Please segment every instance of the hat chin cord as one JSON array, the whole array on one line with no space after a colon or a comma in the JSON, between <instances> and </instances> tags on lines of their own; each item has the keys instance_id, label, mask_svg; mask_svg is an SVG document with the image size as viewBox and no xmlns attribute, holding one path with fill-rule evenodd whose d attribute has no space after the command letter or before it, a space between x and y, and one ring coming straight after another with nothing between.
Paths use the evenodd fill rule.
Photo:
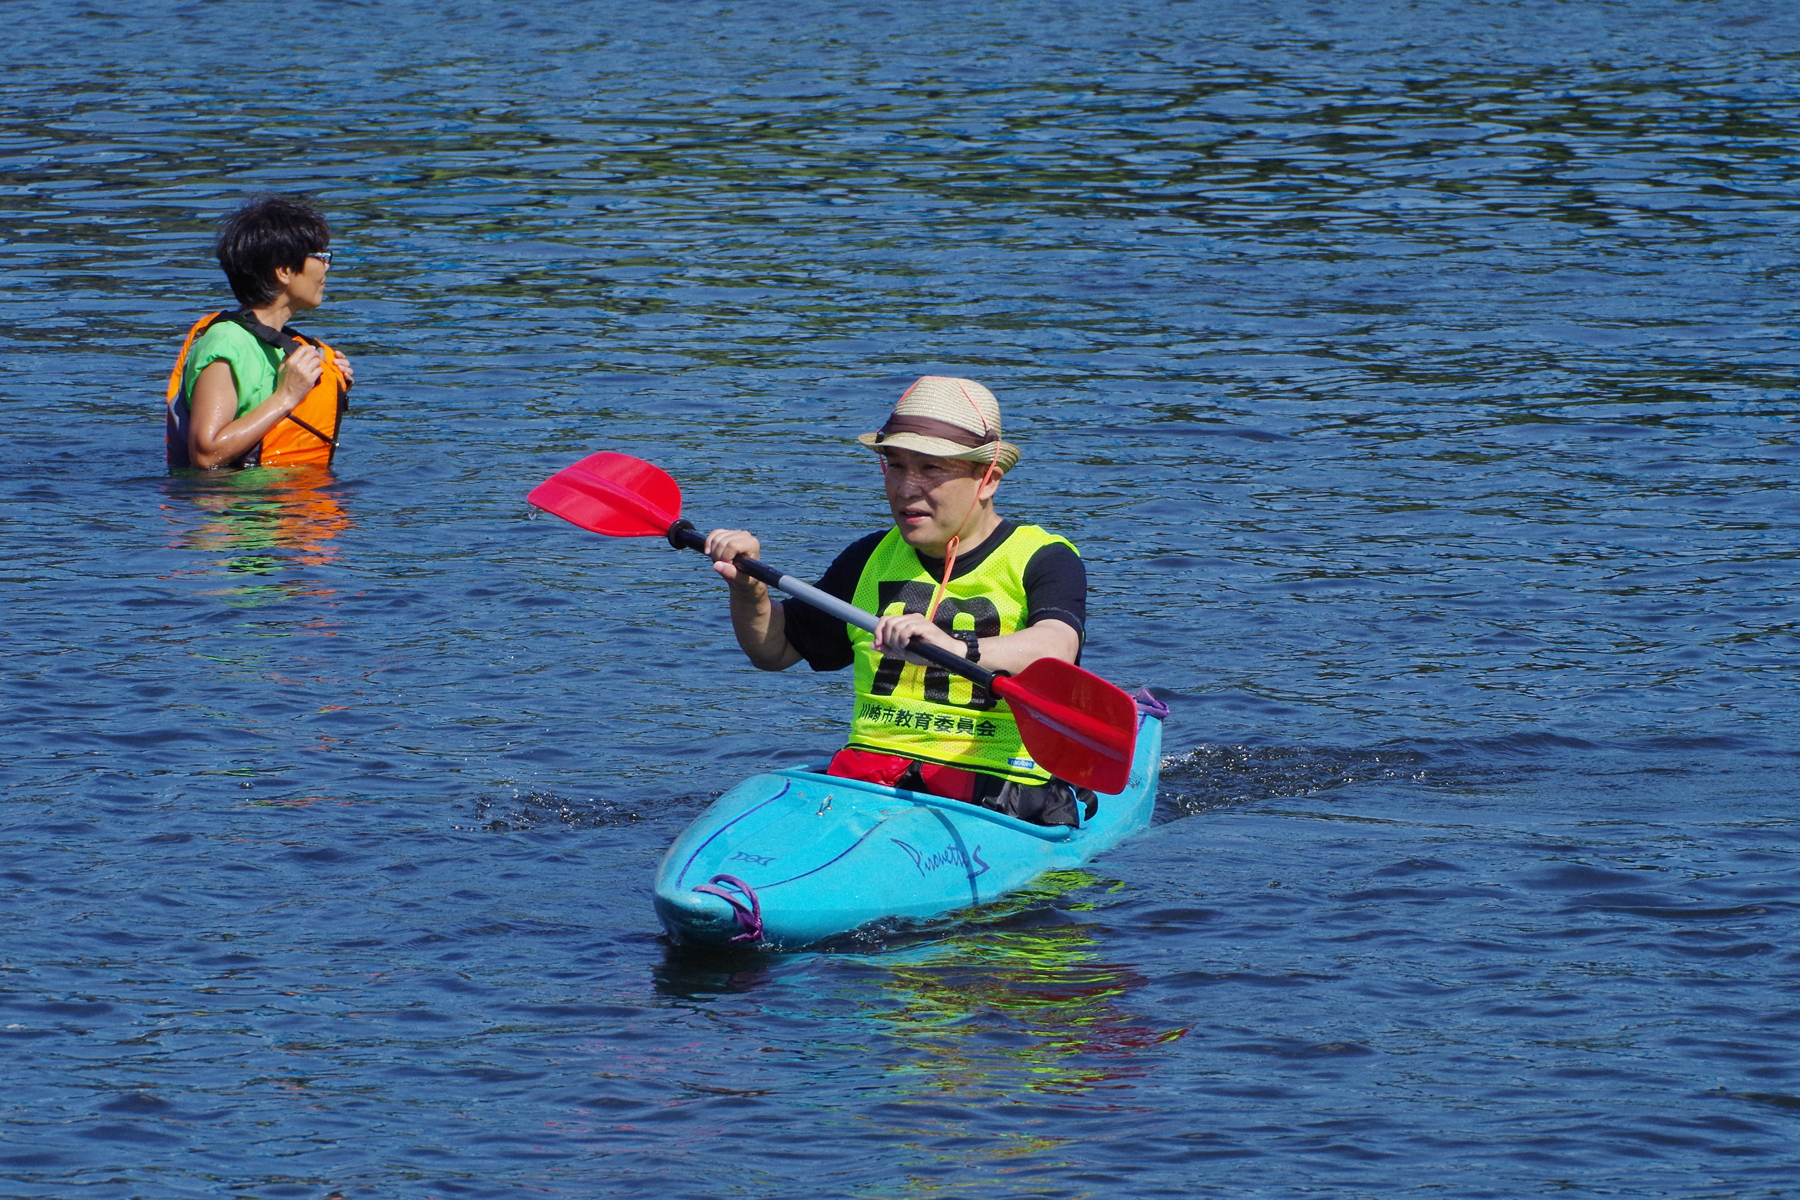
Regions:
<instances>
[{"instance_id":1,"label":"hat chin cord","mask_svg":"<svg viewBox=\"0 0 1800 1200\"><path fill-rule=\"evenodd\" d=\"M994 447L988 465L981 478L974 503L946 545L944 567L926 614L927 621L935 625L935 614L944 596L954 568L962 534L981 509L981 495L993 478L999 455L999 433L991 428L984 412L958 380L958 387L975 411L982 424L983 433Z\"/></svg>"}]
</instances>

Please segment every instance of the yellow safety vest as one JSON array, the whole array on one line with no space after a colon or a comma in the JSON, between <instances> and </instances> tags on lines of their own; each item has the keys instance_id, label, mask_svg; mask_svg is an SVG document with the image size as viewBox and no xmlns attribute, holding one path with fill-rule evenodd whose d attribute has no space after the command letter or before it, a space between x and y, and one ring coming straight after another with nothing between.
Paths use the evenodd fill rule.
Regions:
<instances>
[{"instance_id":1,"label":"yellow safety vest","mask_svg":"<svg viewBox=\"0 0 1800 1200\"><path fill-rule=\"evenodd\" d=\"M856 703L849 746L977 771L1028 784L1043 784L1052 777L1027 754L1009 708L967 680L940 668L916 665L877 652L870 632L851 626L848 630L854 652ZM949 582L934 622L945 631L973 630L981 639L1019 632L1029 615L1023 572L1034 554L1050 544L1074 545L1035 526L1018 526L973 569ZM860 575L852 603L879 616L926 612L938 582L894 528L878 544Z\"/></svg>"}]
</instances>

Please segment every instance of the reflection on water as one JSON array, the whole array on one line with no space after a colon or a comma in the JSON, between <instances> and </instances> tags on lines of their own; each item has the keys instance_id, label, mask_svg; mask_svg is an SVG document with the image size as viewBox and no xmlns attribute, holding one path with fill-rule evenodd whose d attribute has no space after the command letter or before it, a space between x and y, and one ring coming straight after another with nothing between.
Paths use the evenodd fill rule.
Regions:
<instances>
[{"instance_id":1,"label":"reflection on water","mask_svg":"<svg viewBox=\"0 0 1800 1200\"><path fill-rule=\"evenodd\" d=\"M727 1097L749 1117L782 1119L759 1098L793 1095L783 1061L804 1062L816 1083L805 1086L806 1139L827 1128L841 1146L887 1147L905 1163L904 1184L866 1194L1021 1196L1066 1193L1042 1191L1043 1173L1076 1169L1093 1158L1093 1138L1127 1114L1147 1112L1146 1087L1173 1067L1187 1026L1158 1019L1148 990L1155 982L1133 964L1118 961L1116 939L1088 916L1112 905L1123 884L1078 870L1053 873L1027 892L926 928L868 929L839 944L858 949L783 955L739 949L719 954L669 949L655 979L662 996L701 1005L708 1046L736 1032L756 1046L759 1063L728 1054L702 1065L674 1052L636 1070L639 1074L679 1072L683 1106L708 1097ZM839 1165L832 1178L841 1183L859 1172ZM679 1137L697 1117L691 1115L669 1131ZM614 1046L609 1071L626 1061ZM804 1194L851 1194L824 1188Z\"/></svg>"},{"instance_id":2,"label":"reflection on water","mask_svg":"<svg viewBox=\"0 0 1800 1200\"><path fill-rule=\"evenodd\" d=\"M1098 935L1087 925L1069 924L1028 929L976 930L913 951L884 955L879 961L892 975L868 1002L868 1016L907 1052L893 1060L888 1075L910 1077L914 1094L954 1095L966 1099L1036 1093L1073 1096L1122 1086L1151 1069L1139 1056L1146 1047L1178 1039L1186 1029L1155 1027L1120 1002L1148 981L1134 966L1102 960Z\"/></svg>"},{"instance_id":3,"label":"reflection on water","mask_svg":"<svg viewBox=\"0 0 1800 1200\"><path fill-rule=\"evenodd\" d=\"M772 981L773 957L765 952L740 948L704 949L670 946L653 971L653 982L658 995L683 1000L752 992Z\"/></svg>"},{"instance_id":4,"label":"reflection on water","mask_svg":"<svg viewBox=\"0 0 1800 1200\"><path fill-rule=\"evenodd\" d=\"M863 968L853 1002L856 1024L894 1049L883 1061L904 1095L956 1095L965 1099L1035 1093L1071 1096L1118 1086L1150 1069L1139 1057L1144 1048L1179 1039L1187 1028L1152 1025L1121 1001L1148 982L1134 966L1104 960L1100 934L1076 915L1100 909L1123 885L1081 870L1052 872L1024 891L919 929L868 928L839 942L860 952L829 952L816 956ZM777 965L785 956L747 949L716 950L670 947L655 975L662 996L692 1001L755 992L782 981Z\"/></svg>"},{"instance_id":5,"label":"reflection on water","mask_svg":"<svg viewBox=\"0 0 1800 1200\"><path fill-rule=\"evenodd\" d=\"M213 566L230 582L228 586L200 590L234 607L250 608L302 596L330 597L334 591L303 579L278 577L296 567L316 567L335 562L338 552L333 540L355 525L333 486L336 482L328 467L257 468L240 471L190 475L170 480L163 511L174 530L171 547L222 556Z\"/></svg>"}]
</instances>

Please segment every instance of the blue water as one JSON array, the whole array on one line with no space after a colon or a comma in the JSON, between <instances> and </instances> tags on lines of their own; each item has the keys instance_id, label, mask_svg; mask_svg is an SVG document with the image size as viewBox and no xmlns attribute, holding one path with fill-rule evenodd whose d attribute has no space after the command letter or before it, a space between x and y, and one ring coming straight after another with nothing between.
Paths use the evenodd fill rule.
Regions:
<instances>
[{"instance_id":1,"label":"blue water","mask_svg":"<svg viewBox=\"0 0 1800 1200\"><path fill-rule=\"evenodd\" d=\"M279 1197L1764 1197L1800 1195L1800 913L1796 259L1800 12L1773 0L1013 4L323 4L272 19L269 5L13 1L0 92L0 539L0 1195L65 1200ZM772 563L806 575L883 518L872 463L852 443L919 372L965 373L994 387L1025 455L1001 508L1074 537L1095 580L1088 666L1172 702L1159 825L1094 865L964 921L874 932L819 953L687 957L661 941L647 890L660 851L709 799L754 770L811 757L842 739L848 680L744 665L702 562L654 543L603 542L525 506L528 487L592 448L641 454L676 474L696 522L758 528ZM335 227L330 303L303 325L354 356L360 385L334 472L172 480L161 470L160 390L179 335L226 297L206 247L217 216L265 187L313 195Z\"/></svg>"}]
</instances>

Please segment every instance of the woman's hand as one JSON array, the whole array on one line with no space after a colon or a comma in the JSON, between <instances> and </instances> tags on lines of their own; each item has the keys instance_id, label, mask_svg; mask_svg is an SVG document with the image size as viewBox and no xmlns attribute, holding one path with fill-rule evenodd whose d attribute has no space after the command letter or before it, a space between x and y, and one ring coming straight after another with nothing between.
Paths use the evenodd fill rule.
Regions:
<instances>
[{"instance_id":1,"label":"woman's hand","mask_svg":"<svg viewBox=\"0 0 1800 1200\"><path fill-rule=\"evenodd\" d=\"M283 404L282 413L292 411L319 381L323 370L323 360L318 350L308 343L302 343L286 356L272 399L279 398Z\"/></svg>"},{"instance_id":2,"label":"woman's hand","mask_svg":"<svg viewBox=\"0 0 1800 1200\"><path fill-rule=\"evenodd\" d=\"M351 363L347 356L334 350L333 355L333 360L342 375L346 389L352 387L354 382L354 371Z\"/></svg>"},{"instance_id":3,"label":"woman's hand","mask_svg":"<svg viewBox=\"0 0 1800 1200\"><path fill-rule=\"evenodd\" d=\"M914 639L954 652L960 657L967 657L967 645L960 640L952 637L920 613L905 613L879 617L874 634L874 644L885 656L904 657L907 662L927 666L926 661L907 652Z\"/></svg>"}]
</instances>

